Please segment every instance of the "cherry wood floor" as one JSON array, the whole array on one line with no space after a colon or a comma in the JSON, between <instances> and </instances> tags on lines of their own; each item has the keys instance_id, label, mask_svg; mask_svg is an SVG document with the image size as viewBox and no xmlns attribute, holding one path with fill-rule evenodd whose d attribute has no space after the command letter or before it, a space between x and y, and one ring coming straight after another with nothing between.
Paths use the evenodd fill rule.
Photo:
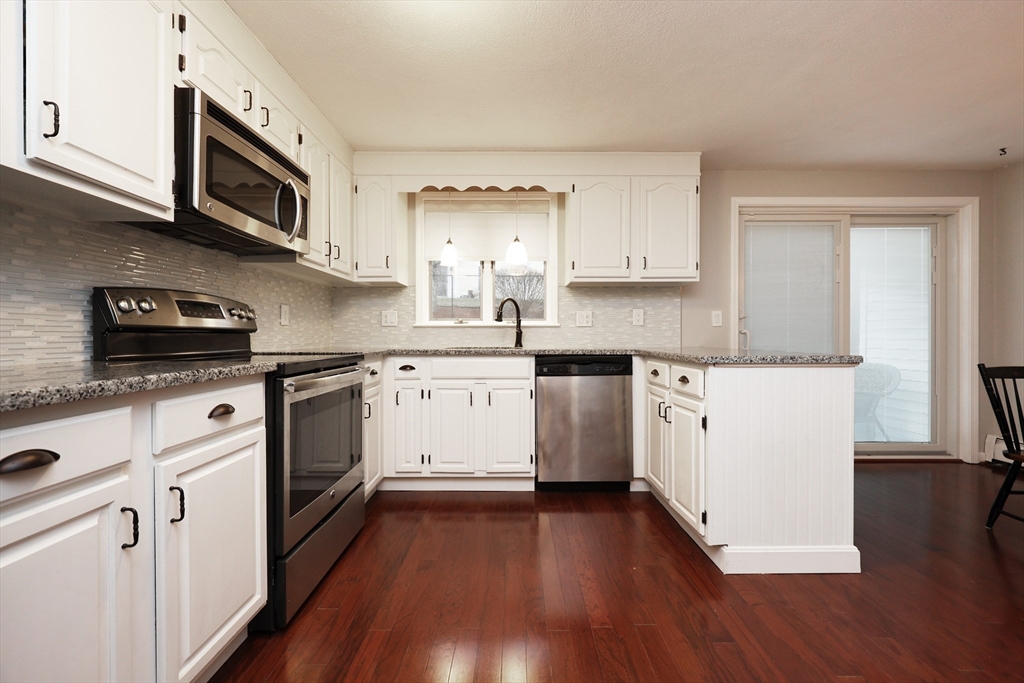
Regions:
<instances>
[{"instance_id":1,"label":"cherry wood floor","mask_svg":"<svg viewBox=\"0 0 1024 683\"><path fill-rule=\"evenodd\" d=\"M1003 516L989 533L982 525L1005 470L966 464L857 464L855 542L861 551L863 573L856 575L723 576L648 493L377 493L368 504L366 527L287 629L274 634L252 634L217 674L213 681L992 681L1024 681L1024 524ZM1010 503L1023 508L1020 495Z\"/></svg>"}]
</instances>

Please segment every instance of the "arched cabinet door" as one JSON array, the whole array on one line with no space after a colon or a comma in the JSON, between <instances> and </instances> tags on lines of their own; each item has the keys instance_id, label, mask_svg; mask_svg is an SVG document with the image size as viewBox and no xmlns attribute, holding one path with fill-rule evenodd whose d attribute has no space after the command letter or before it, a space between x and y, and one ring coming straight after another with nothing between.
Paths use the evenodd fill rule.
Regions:
<instances>
[{"instance_id":1,"label":"arched cabinet door","mask_svg":"<svg viewBox=\"0 0 1024 683\"><path fill-rule=\"evenodd\" d=\"M590 279L610 280L630 278L631 206L631 180L627 177L596 177L577 179L570 194L570 210L569 225L571 245L567 279L584 281Z\"/></svg>"},{"instance_id":2,"label":"arched cabinet door","mask_svg":"<svg viewBox=\"0 0 1024 683\"><path fill-rule=\"evenodd\" d=\"M639 278L646 280L696 280L698 275L698 224L697 177L644 177L639 179L639 217L640 247Z\"/></svg>"}]
</instances>

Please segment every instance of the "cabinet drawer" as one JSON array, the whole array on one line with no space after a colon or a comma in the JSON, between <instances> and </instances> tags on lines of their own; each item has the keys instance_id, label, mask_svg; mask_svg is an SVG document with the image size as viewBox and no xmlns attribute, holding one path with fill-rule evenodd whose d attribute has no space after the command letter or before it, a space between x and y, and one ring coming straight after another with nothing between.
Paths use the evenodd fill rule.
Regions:
<instances>
[{"instance_id":1,"label":"cabinet drawer","mask_svg":"<svg viewBox=\"0 0 1024 683\"><path fill-rule=\"evenodd\" d=\"M485 357L467 357L463 356L435 358L432 362L431 373L432 378L455 379L528 379L532 377L531 366L531 361L530 357L507 358Z\"/></svg>"},{"instance_id":2,"label":"cabinet drawer","mask_svg":"<svg viewBox=\"0 0 1024 683\"><path fill-rule=\"evenodd\" d=\"M264 410L263 382L219 391L209 391L181 398L159 401L153 404L153 453L158 454L170 448L263 418Z\"/></svg>"},{"instance_id":3,"label":"cabinet drawer","mask_svg":"<svg viewBox=\"0 0 1024 683\"><path fill-rule=\"evenodd\" d=\"M648 383L662 387L668 387L670 376L670 366L666 363L654 361L648 361L646 365L646 375Z\"/></svg>"},{"instance_id":4,"label":"cabinet drawer","mask_svg":"<svg viewBox=\"0 0 1024 683\"><path fill-rule=\"evenodd\" d=\"M424 377L426 373L426 363L425 359L419 358L404 358L398 357L391 360L394 365L394 376L396 380L409 380L420 379Z\"/></svg>"},{"instance_id":5,"label":"cabinet drawer","mask_svg":"<svg viewBox=\"0 0 1024 683\"><path fill-rule=\"evenodd\" d=\"M704 398L704 374L703 370L682 366L673 365L671 369L671 388L682 393L700 398Z\"/></svg>"},{"instance_id":6,"label":"cabinet drawer","mask_svg":"<svg viewBox=\"0 0 1024 683\"><path fill-rule=\"evenodd\" d=\"M364 388L367 389L379 385L381 380L382 361L378 360L365 363L367 371L364 377Z\"/></svg>"},{"instance_id":7,"label":"cabinet drawer","mask_svg":"<svg viewBox=\"0 0 1024 683\"><path fill-rule=\"evenodd\" d=\"M50 451L60 457L55 462L31 469L0 475L0 498L5 502L22 495L43 490L116 465L128 462L131 457L131 407L115 409L0 431L0 460L25 451L38 450Z\"/></svg>"}]
</instances>

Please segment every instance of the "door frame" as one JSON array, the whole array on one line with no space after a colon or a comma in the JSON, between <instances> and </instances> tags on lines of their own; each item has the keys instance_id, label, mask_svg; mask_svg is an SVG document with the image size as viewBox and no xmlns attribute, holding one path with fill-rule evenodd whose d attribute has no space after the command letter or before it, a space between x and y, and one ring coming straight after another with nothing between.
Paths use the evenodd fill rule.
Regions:
<instances>
[{"instance_id":1,"label":"door frame","mask_svg":"<svg viewBox=\"0 0 1024 683\"><path fill-rule=\"evenodd\" d=\"M978 442L979 382L977 373L979 324L979 197L732 197L730 215L731 235L729 336L731 350L738 351L740 279L740 243L741 214L836 214L865 215L934 214L946 216L947 245L946 258L947 286L946 325L950 333L947 337L947 362L952 363L948 385L951 391L948 412L951 422L947 427L948 438L946 445L951 455L965 462L976 463L985 459Z\"/></svg>"}]
</instances>

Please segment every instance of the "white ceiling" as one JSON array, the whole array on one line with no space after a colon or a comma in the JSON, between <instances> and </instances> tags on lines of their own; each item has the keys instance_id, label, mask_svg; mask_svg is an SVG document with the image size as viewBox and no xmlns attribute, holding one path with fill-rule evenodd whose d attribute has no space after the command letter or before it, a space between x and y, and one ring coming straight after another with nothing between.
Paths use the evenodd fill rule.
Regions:
<instances>
[{"instance_id":1,"label":"white ceiling","mask_svg":"<svg viewBox=\"0 0 1024 683\"><path fill-rule=\"evenodd\" d=\"M1024 159L1024 0L942 2L725 0L681 2L642 1L431 1L227 0L229 4L356 150L699 151L704 169L992 169Z\"/></svg>"}]
</instances>

